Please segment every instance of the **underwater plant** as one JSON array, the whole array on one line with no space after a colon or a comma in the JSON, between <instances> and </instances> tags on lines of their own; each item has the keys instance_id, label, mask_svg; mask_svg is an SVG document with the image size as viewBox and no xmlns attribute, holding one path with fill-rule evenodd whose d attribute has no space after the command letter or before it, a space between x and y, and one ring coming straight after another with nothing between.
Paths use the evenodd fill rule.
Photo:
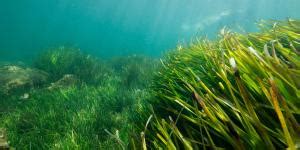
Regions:
<instances>
[{"instance_id":1,"label":"underwater plant","mask_svg":"<svg viewBox=\"0 0 300 150\"><path fill-rule=\"evenodd\" d=\"M152 89L155 97L149 101L153 107L150 111L151 117L138 127L142 133L140 142L143 149L151 148L158 149L215 149L219 148L234 149L281 149L285 148L294 149L300 148L300 128L299 124L300 114L300 21L290 19L286 21L265 21L260 23L261 32L245 34L234 33L223 29L218 40L212 41L205 39L200 39L195 43L172 52L162 62L162 67L155 77Z\"/></svg>"},{"instance_id":2,"label":"underwater plant","mask_svg":"<svg viewBox=\"0 0 300 150\"><path fill-rule=\"evenodd\" d=\"M111 132L120 131L120 137L124 142L127 138L127 130L130 130L130 125L127 118L128 112L133 102L128 102L134 98L134 94L128 93L129 97L124 97L124 99L130 99L124 103L120 103L121 100L114 96L119 94L116 87L112 86L95 87L93 86L82 86L80 87L75 86L71 87L51 90L46 89L36 90L30 93L30 97L26 100L22 100L13 97L9 99L11 105L1 106L10 108L10 110L5 111L1 110L0 122L0 127L7 129L8 137L11 145L17 148L28 149L47 149L51 148L58 149L94 149L114 147L119 147L121 146L104 131L107 130Z\"/></svg>"},{"instance_id":3,"label":"underwater plant","mask_svg":"<svg viewBox=\"0 0 300 150\"><path fill-rule=\"evenodd\" d=\"M48 72L51 78L50 80L51 82L56 81L63 77L64 75L69 74L75 75L77 77L82 81L89 84L100 84L103 80L104 75L110 70L106 68L102 61L97 58L90 55L85 54L78 49L66 47L58 47L60 48L51 49L43 53L34 60L33 65L34 67L44 71Z\"/></svg>"},{"instance_id":4,"label":"underwater plant","mask_svg":"<svg viewBox=\"0 0 300 150\"><path fill-rule=\"evenodd\" d=\"M144 56L134 55L130 55L132 56L125 56L112 58L112 59L108 61L108 64L110 64L110 68L112 68L114 72L120 76L122 81L122 83L121 81L122 87L134 89L149 87L151 83L151 80L154 74L156 69L159 65L159 61L157 59Z\"/></svg>"},{"instance_id":5,"label":"underwater plant","mask_svg":"<svg viewBox=\"0 0 300 150\"><path fill-rule=\"evenodd\" d=\"M145 105L140 102L149 97L148 84L152 78L154 70L155 59L143 57L136 58L135 56L114 58L112 60L100 61L96 58L83 54L78 50L60 48L52 51L48 51L35 61L33 65L45 71L51 77L50 82L42 84L44 86L35 86L30 90L25 91L20 91L23 95L20 97L15 91L0 97L0 128L6 129L9 145L21 149L123 149L127 147L130 137L135 131L133 125L139 117L135 110ZM137 81L129 87L125 82L133 71ZM122 65L121 69L111 66L117 66ZM130 74L127 68L131 68ZM102 79L98 79L101 75ZM86 66L85 64L91 64ZM72 69L77 68L77 70Z\"/></svg>"}]
</instances>

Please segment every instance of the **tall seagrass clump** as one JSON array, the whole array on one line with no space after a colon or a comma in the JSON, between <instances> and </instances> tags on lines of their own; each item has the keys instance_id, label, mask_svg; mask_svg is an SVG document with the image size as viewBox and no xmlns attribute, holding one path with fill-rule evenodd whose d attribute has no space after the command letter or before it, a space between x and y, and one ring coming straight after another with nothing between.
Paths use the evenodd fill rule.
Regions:
<instances>
[{"instance_id":1,"label":"tall seagrass clump","mask_svg":"<svg viewBox=\"0 0 300 150\"><path fill-rule=\"evenodd\" d=\"M185 48L180 48L167 56L163 62L163 66L157 75L153 87L155 98L151 101L153 108L154 116L149 118L147 125L142 134L142 147L173 149L213 149L217 148L240 149L279 149L286 148L295 149L300 148L300 128L299 124L300 116L300 21L291 20L285 21L267 21L260 24L262 32L246 34L233 33L226 30L221 31L221 36L217 41L201 40Z\"/></svg>"},{"instance_id":2,"label":"tall seagrass clump","mask_svg":"<svg viewBox=\"0 0 300 150\"><path fill-rule=\"evenodd\" d=\"M50 77L49 79L52 83L60 79L65 75L70 74L75 75L79 79L84 82L91 85L99 85L103 82L103 78L105 78L105 73L109 71L104 64L103 61L98 58L92 56L84 53L78 49L70 47L65 47L61 46L63 47L54 48L40 54L33 62L33 66L48 73Z\"/></svg>"}]
</instances>

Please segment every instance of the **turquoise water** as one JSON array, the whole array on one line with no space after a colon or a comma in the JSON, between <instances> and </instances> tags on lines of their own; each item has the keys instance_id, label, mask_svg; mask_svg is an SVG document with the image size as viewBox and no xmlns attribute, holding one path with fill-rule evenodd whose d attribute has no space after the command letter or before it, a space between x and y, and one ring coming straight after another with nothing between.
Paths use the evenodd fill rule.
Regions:
<instances>
[{"instance_id":1,"label":"turquoise water","mask_svg":"<svg viewBox=\"0 0 300 150\"><path fill-rule=\"evenodd\" d=\"M299 10L300 0L193 0L90 0L86 1L78 0L53 0L49 1L33 0L19 1L21 0L10 0L8 1L1 1L0 6L0 60L23 60L33 56L43 50L64 45L76 47L95 55L105 57L132 54L144 54L152 56L159 56L166 51L174 47L179 43L187 43L195 36L202 36L215 37L215 33L225 25L235 29L244 29L247 31L255 31L255 22L261 19L271 19L300 18Z\"/></svg>"}]
</instances>

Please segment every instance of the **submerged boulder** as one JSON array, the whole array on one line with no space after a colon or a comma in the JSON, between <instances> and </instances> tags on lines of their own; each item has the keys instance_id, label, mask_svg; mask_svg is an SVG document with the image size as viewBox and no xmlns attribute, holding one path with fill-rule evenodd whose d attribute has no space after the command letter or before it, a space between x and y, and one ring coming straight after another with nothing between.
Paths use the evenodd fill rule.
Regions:
<instances>
[{"instance_id":1,"label":"submerged boulder","mask_svg":"<svg viewBox=\"0 0 300 150\"><path fill-rule=\"evenodd\" d=\"M22 91L41 86L42 85L47 82L48 76L46 72L36 69L21 66L17 65L3 65L1 66L0 67L0 92L6 94L8 94L17 91Z\"/></svg>"},{"instance_id":2,"label":"submerged boulder","mask_svg":"<svg viewBox=\"0 0 300 150\"><path fill-rule=\"evenodd\" d=\"M49 90L61 88L66 88L70 87L75 86L79 83L80 83L80 81L75 75L71 74L65 74L62 78L57 81L53 83L51 83L51 84L48 88Z\"/></svg>"},{"instance_id":3,"label":"submerged boulder","mask_svg":"<svg viewBox=\"0 0 300 150\"><path fill-rule=\"evenodd\" d=\"M2 128L0 128L0 149L6 150L7 149L8 150L9 148L9 146L7 138L6 131Z\"/></svg>"}]
</instances>

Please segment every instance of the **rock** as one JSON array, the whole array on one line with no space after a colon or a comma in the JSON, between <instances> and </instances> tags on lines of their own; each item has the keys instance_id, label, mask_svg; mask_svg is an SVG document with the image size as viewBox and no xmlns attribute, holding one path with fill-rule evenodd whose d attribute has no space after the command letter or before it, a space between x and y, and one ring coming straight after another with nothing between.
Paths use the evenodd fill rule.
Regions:
<instances>
[{"instance_id":1,"label":"rock","mask_svg":"<svg viewBox=\"0 0 300 150\"><path fill-rule=\"evenodd\" d=\"M46 72L39 70L31 68L23 67L16 65L2 65L4 66L0 66L0 92L7 94L8 94L15 91L22 90L27 90L36 87L40 86L45 83L47 82L48 75Z\"/></svg>"},{"instance_id":2,"label":"rock","mask_svg":"<svg viewBox=\"0 0 300 150\"><path fill-rule=\"evenodd\" d=\"M48 88L49 90L61 88L65 88L77 85L79 83L79 79L74 75L70 74L65 74L62 78L57 81L53 83L51 83L51 84Z\"/></svg>"},{"instance_id":3,"label":"rock","mask_svg":"<svg viewBox=\"0 0 300 150\"><path fill-rule=\"evenodd\" d=\"M9 145L7 139L6 131L4 129L0 128L0 149L3 150L1 149L6 150L6 149L9 150Z\"/></svg>"},{"instance_id":4,"label":"rock","mask_svg":"<svg viewBox=\"0 0 300 150\"><path fill-rule=\"evenodd\" d=\"M30 99L29 98L30 95L28 93L24 93L22 96L21 95L19 99L24 100Z\"/></svg>"}]
</instances>

